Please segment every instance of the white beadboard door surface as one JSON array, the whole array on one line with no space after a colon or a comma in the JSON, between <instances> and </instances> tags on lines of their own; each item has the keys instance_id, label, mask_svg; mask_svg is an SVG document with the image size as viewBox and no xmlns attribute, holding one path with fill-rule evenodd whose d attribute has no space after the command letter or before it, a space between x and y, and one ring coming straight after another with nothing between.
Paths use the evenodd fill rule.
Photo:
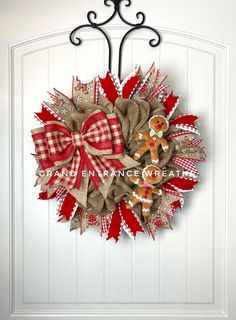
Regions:
<instances>
[{"instance_id":1,"label":"white beadboard door surface","mask_svg":"<svg viewBox=\"0 0 236 320\"><path fill-rule=\"evenodd\" d=\"M105 7L102 0L74 1L0 0L0 53L0 80L1 130L0 139L1 167L0 280L0 320L17 319L21 320L116 319L189 319L236 319L235 297L236 293L235 248L236 242L234 193L236 144L235 127L236 44L234 32L236 27L236 5L234 1L167 0L163 2L154 0L145 1L133 0L131 7L126 7L127 1L122 1L122 11L127 20L135 21L137 11L146 12L147 24L157 28L162 35L162 44L154 49L149 47L148 42L152 37L151 32L139 30L131 34L124 46L122 72L123 78L139 64L145 72L154 61L161 73L168 75L167 82L177 95L181 95L181 110L199 115L201 125L199 129L206 145L207 161L199 167L201 183L185 199L185 207L173 219L173 230L162 230L154 241L146 235L138 235L134 242L123 234L118 244L100 237L94 230L87 230L82 237L78 231L69 232L69 223L57 223L56 203L37 200L38 189L34 188L36 163L31 154L34 150L30 130L38 125L32 113L40 111L42 101L49 99L48 92L54 87L70 96L72 76L77 74L84 82L90 80L96 75L104 76L107 68L108 56L107 44L101 34L93 30L85 29L80 33L84 43L77 48L69 42L69 33L76 26L86 22L86 14L91 9L97 12L99 22L112 14L112 7ZM117 70L119 39L128 29L116 18L106 28L113 42L113 71Z\"/></svg>"}]
</instances>

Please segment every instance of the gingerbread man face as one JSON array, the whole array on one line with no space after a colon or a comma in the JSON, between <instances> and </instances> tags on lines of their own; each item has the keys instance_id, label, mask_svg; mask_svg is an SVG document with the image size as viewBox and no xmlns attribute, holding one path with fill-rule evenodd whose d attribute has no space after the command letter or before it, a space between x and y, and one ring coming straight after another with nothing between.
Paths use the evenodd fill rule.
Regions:
<instances>
[{"instance_id":1,"label":"gingerbread man face","mask_svg":"<svg viewBox=\"0 0 236 320\"><path fill-rule=\"evenodd\" d=\"M149 165L144 168L142 172L142 176L143 180L144 180L148 183L153 185L160 182L162 178L162 174L161 169L156 166L152 165Z\"/></svg>"},{"instance_id":2,"label":"gingerbread man face","mask_svg":"<svg viewBox=\"0 0 236 320\"><path fill-rule=\"evenodd\" d=\"M166 132L168 130L169 126L169 124L166 118L160 115L154 115L149 121L149 125L150 129L152 129L156 132Z\"/></svg>"}]
</instances>

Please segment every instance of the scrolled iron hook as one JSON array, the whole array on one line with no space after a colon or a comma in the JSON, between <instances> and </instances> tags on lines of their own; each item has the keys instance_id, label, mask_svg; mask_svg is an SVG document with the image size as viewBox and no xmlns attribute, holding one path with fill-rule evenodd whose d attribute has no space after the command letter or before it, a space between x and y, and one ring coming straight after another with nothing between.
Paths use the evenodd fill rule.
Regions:
<instances>
[{"instance_id":1,"label":"scrolled iron hook","mask_svg":"<svg viewBox=\"0 0 236 320\"><path fill-rule=\"evenodd\" d=\"M112 56L112 50L111 41L109 37L105 31L100 27L105 25L111 21L117 14L122 22L132 28L125 33L121 40L119 48L118 74L119 78L121 75L122 53L123 46L125 41L129 35L131 33L136 30L143 28L154 32L157 37L149 40L149 45L152 47L156 47L160 44L161 40L160 34L157 30L152 27L144 25L146 17L144 13L140 11L136 13L136 17L138 21L137 23L133 23L126 20L123 16L121 12L121 2L126 1L125 6L130 8L131 4L131 0L108 0L104 0L104 5L110 7L114 5L113 12L109 18L102 22L96 22L97 17L97 13L91 9L87 14L87 19L89 23L79 26L72 30L70 34L70 41L73 45L78 46L82 44L82 39L76 35L78 31L84 28L92 28L97 30L102 33L106 40L108 47L108 67L111 72Z\"/></svg>"}]
</instances>

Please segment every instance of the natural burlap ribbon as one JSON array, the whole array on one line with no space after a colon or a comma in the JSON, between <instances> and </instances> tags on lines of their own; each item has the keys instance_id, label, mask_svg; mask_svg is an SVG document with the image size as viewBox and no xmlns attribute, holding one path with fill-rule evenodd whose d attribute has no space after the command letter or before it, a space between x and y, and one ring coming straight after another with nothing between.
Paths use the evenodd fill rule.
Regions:
<instances>
[{"instance_id":1,"label":"natural burlap ribbon","mask_svg":"<svg viewBox=\"0 0 236 320\"><path fill-rule=\"evenodd\" d=\"M155 99L150 104L141 99L134 100L119 98L115 101L114 113L115 112L121 124L122 132L126 150L130 152L131 157L138 148L141 142L136 142L132 139L135 133L144 131L148 129L148 119L152 116L157 114L164 116L164 106ZM91 183L88 189L88 207L92 209L94 213L98 214L111 212L115 210L116 204L120 202L122 198L132 192L132 184L126 174L124 177L122 176L112 178L112 183L110 179L110 185L107 189L106 198L98 189L97 191ZM170 148L168 152L160 154L160 168L165 168L167 172L172 171L174 172L179 169L174 165L168 166L168 163L174 151L174 144L170 142ZM134 172L135 169L140 172L140 177L143 167L151 163L150 153L146 153L141 159L141 163L129 171ZM154 194L154 202L150 212L155 211L160 203L160 197ZM135 209L141 216L141 206L137 205ZM165 181L169 179L166 177ZM91 104L87 105L91 107Z\"/></svg>"}]
</instances>

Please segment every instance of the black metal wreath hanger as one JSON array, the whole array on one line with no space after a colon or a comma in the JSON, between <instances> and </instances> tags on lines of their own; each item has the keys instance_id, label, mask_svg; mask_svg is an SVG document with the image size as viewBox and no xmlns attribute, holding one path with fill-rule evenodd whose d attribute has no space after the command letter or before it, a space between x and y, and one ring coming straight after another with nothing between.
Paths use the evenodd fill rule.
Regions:
<instances>
[{"instance_id":1,"label":"black metal wreath hanger","mask_svg":"<svg viewBox=\"0 0 236 320\"><path fill-rule=\"evenodd\" d=\"M131 0L104 0L104 6L111 6L111 2L114 7L114 10L112 14L108 19L103 22L96 23L97 15L95 11L88 11L87 16L88 24L84 24L77 27L70 33L70 42L74 45L78 46L82 43L82 39L77 36L78 31L84 28L93 28L97 30L103 34L106 40L108 47L108 68L111 72L112 58L112 43L110 38L106 31L101 27L109 23L117 14L121 20L127 25L131 27L124 35L121 40L119 47L118 68L118 74L119 78L121 77L122 59L122 52L125 41L132 32L139 29L146 29L151 31L155 34L155 38L149 39L149 45L152 47L156 47L160 44L161 40L161 36L159 32L155 29L149 26L145 25L145 14L140 11L136 13L136 18L141 22L133 23L129 22L122 16L121 9L121 2L126 1L125 7L131 6Z\"/></svg>"}]
</instances>

